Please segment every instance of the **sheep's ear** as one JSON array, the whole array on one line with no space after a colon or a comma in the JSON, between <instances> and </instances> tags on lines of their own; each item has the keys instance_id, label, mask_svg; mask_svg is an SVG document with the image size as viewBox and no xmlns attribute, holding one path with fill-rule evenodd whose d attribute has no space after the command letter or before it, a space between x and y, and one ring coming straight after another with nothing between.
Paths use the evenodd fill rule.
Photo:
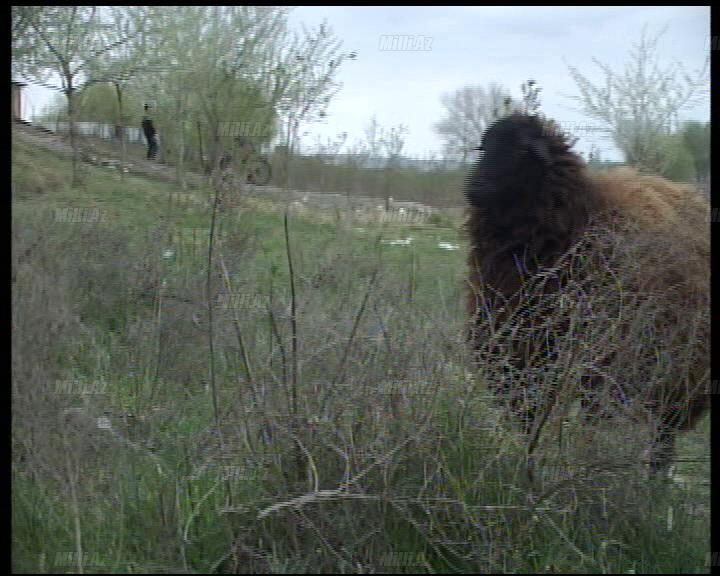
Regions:
<instances>
[{"instance_id":1,"label":"sheep's ear","mask_svg":"<svg viewBox=\"0 0 720 576\"><path fill-rule=\"evenodd\" d=\"M543 161L547 165L551 164L552 160L549 148L547 144L544 140L538 139L532 139L528 146L528 150L537 158Z\"/></svg>"}]
</instances>

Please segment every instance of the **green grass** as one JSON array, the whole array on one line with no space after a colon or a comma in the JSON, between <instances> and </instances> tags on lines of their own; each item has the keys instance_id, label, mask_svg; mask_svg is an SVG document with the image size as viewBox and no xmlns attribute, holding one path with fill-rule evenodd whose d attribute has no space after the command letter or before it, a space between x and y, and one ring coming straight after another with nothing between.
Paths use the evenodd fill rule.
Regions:
<instances>
[{"instance_id":1,"label":"green grass","mask_svg":"<svg viewBox=\"0 0 720 576\"><path fill-rule=\"evenodd\" d=\"M592 430L572 421L560 441L561 422L547 426L542 473L532 481L527 477L523 439L488 396L482 381L470 372L464 337L463 274L466 245L455 228L357 225L314 214L288 216L297 305L298 367L296 401L294 397L289 275L282 211L268 203L247 202L218 216L211 300L224 291L221 255L238 301L237 313L216 304L213 309L214 375L221 424L216 428L209 368L206 237L211 215L199 205L178 203L176 185L118 175L104 168L83 166L84 187L70 189L70 161L13 138L13 570L25 572L88 571L117 572L620 572L703 572L708 534L707 490L694 484L686 489L645 477L639 464L612 471L587 471L590 447L603 447L610 455L627 442L618 426ZM681 456L707 457L707 423L681 440ZM104 217L100 222L57 222L55 209L99 207ZM269 507L318 490L334 490L354 479L350 492L310 496L302 506ZM707 464L683 463L677 466L694 478L708 478ZM410 246L391 246L380 240L413 237ZM439 241L461 244L456 252L438 248ZM96 425L103 415L111 420L112 431ZM209 198L209 190L194 190L198 198Z\"/></svg>"}]
</instances>

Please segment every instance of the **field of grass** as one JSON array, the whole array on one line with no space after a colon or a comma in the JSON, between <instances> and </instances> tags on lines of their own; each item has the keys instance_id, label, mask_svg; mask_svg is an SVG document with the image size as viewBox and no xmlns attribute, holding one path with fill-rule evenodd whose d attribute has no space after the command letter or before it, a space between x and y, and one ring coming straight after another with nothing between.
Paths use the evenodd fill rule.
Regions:
<instances>
[{"instance_id":1,"label":"field of grass","mask_svg":"<svg viewBox=\"0 0 720 576\"><path fill-rule=\"evenodd\" d=\"M536 475L528 477L524 438L491 399L482 379L471 372L464 327L465 242L457 227L357 225L348 217L290 213L285 227L282 207L247 199L217 214L211 263L207 255L211 215L204 205L181 202L178 187L84 165L84 186L72 190L70 161L15 138L12 151L12 483L13 570L17 572L300 572L341 573L492 572L705 573L709 528L708 466L707 425L681 439L679 473L695 481L684 487L658 478L648 479L639 461L641 429L607 423L589 427L571 415L546 425ZM627 465L603 467L604 458ZM439 243L457 244L459 250L445 250ZM209 189L192 192L209 199Z\"/></svg>"}]
</instances>

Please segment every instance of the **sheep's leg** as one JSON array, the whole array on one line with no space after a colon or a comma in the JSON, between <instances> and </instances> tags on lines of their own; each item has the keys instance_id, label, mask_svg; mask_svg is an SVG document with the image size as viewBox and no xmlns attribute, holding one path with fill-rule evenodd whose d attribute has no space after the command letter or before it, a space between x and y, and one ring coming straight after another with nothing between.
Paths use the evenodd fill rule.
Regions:
<instances>
[{"instance_id":1,"label":"sheep's leg","mask_svg":"<svg viewBox=\"0 0 720 576\"><path fill-rule=\"evenodd\" d=\"M684 404L681 400L683 396L677 393L673 395L669 394L657 402L663 407L660 413L658 428L655 434L655 438L649 452L650 468L653 473L664 472L675 459L675 439L678 432L690 429L694 427L707 406L707 399L701 395L691 396Z\"/></svg>"},{"instance_id":2,"label":"sheep's leg","mask_svg":"<svg viewBox=\"0 0 720 576\"><path fill-rule=\"evenodd\" d=\"M496 393L502 396L509 410L519 420L523 433L530 434L535 424L538 413L544 403L541 398L543 391L538 389L535 375L516 358L512 360L514 366L504 366L503 370L505 375L503 384L497 388Z\"/></svg>"},{"instance_id":3,"label":"sheep's leg","mask_svg":"<svg viewBox=\"0 0 720 576\"><path fill-rule=\"evenodd\" d=\"M615 417L622 412L623 405L627 403L622 392L615 389L608 391L604 388L607 384L606 380L601 375L585 376L581 388L581 415L587 420L609 419Z\"/></svg>"},{"instance_id":4,"label":"sheep's leg","mask_svg":"<svg viewBox=\"0 0 720 576\"><path fill-rule=\"evenodd\" d=\"M542 429L545 423L554 409L557 399L557 390L554 385L543 390L542 399L535 405L530 413L530 417L527 423L528 427L527 432L533 435L531 439L529 447L530 451L534 449Z\"/></svg>"},{"instance_id":5,"label":"sheep's leg","mask_svg":"<svg viewBox=\"0 0 720 576\"><path fill-rule=\"evenodd\" d=\"M594 420L602 416L607 413L602 407L598 388L602 379L598 376L585 376L581 388L581 414L584 419L589 420Z\"/></svg>"},{"instance_id":6,"label":"sheep's leg","mask_svg":"<svg viewBox=\"0 0 720 576\"><path fill-rule=\"evenodd\" d=\"M657 432L650 450L649 461L650 469L653 474L665 473L674 458L675 452L675 431L670 427L663 425Z\"/></svg>"}]
</instances>

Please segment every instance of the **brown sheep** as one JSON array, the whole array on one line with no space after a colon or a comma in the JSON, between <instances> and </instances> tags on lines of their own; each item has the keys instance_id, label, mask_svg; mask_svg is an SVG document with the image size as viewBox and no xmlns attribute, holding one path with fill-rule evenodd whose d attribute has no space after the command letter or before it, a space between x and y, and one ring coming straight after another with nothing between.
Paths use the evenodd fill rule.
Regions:
<instances>
[{"instance_id":1,"label":"brown sheep","mask_svg":"<svg viewBox=\"0 0 720 576\"><path fill-rule=\"evenodd\" d=\"M655 427L655 438L649 453L653 471L663 468L673 459L675 431L693 428L708 405L709 354L709 206L694 188L625 168L603 173L592 173L554 122L517 112L495 122L483 135L482 153L465 187L470 210L466 228L470 238L468 311L472 318L472 336L481 366L509 357L503 373L489 379L496 392L504 394L511 410L522 419L528 432L538 433L562 392L560 383L540 386L544 369L575 345L575 354L586 338L594 371L583 371L574 381L586 415L604 415L631 407L651 417ZM605 350L597 335L604 332L623 335ZM568 300L574 307L574 317L562 312Z\"/></svg>"}]
</instances>

